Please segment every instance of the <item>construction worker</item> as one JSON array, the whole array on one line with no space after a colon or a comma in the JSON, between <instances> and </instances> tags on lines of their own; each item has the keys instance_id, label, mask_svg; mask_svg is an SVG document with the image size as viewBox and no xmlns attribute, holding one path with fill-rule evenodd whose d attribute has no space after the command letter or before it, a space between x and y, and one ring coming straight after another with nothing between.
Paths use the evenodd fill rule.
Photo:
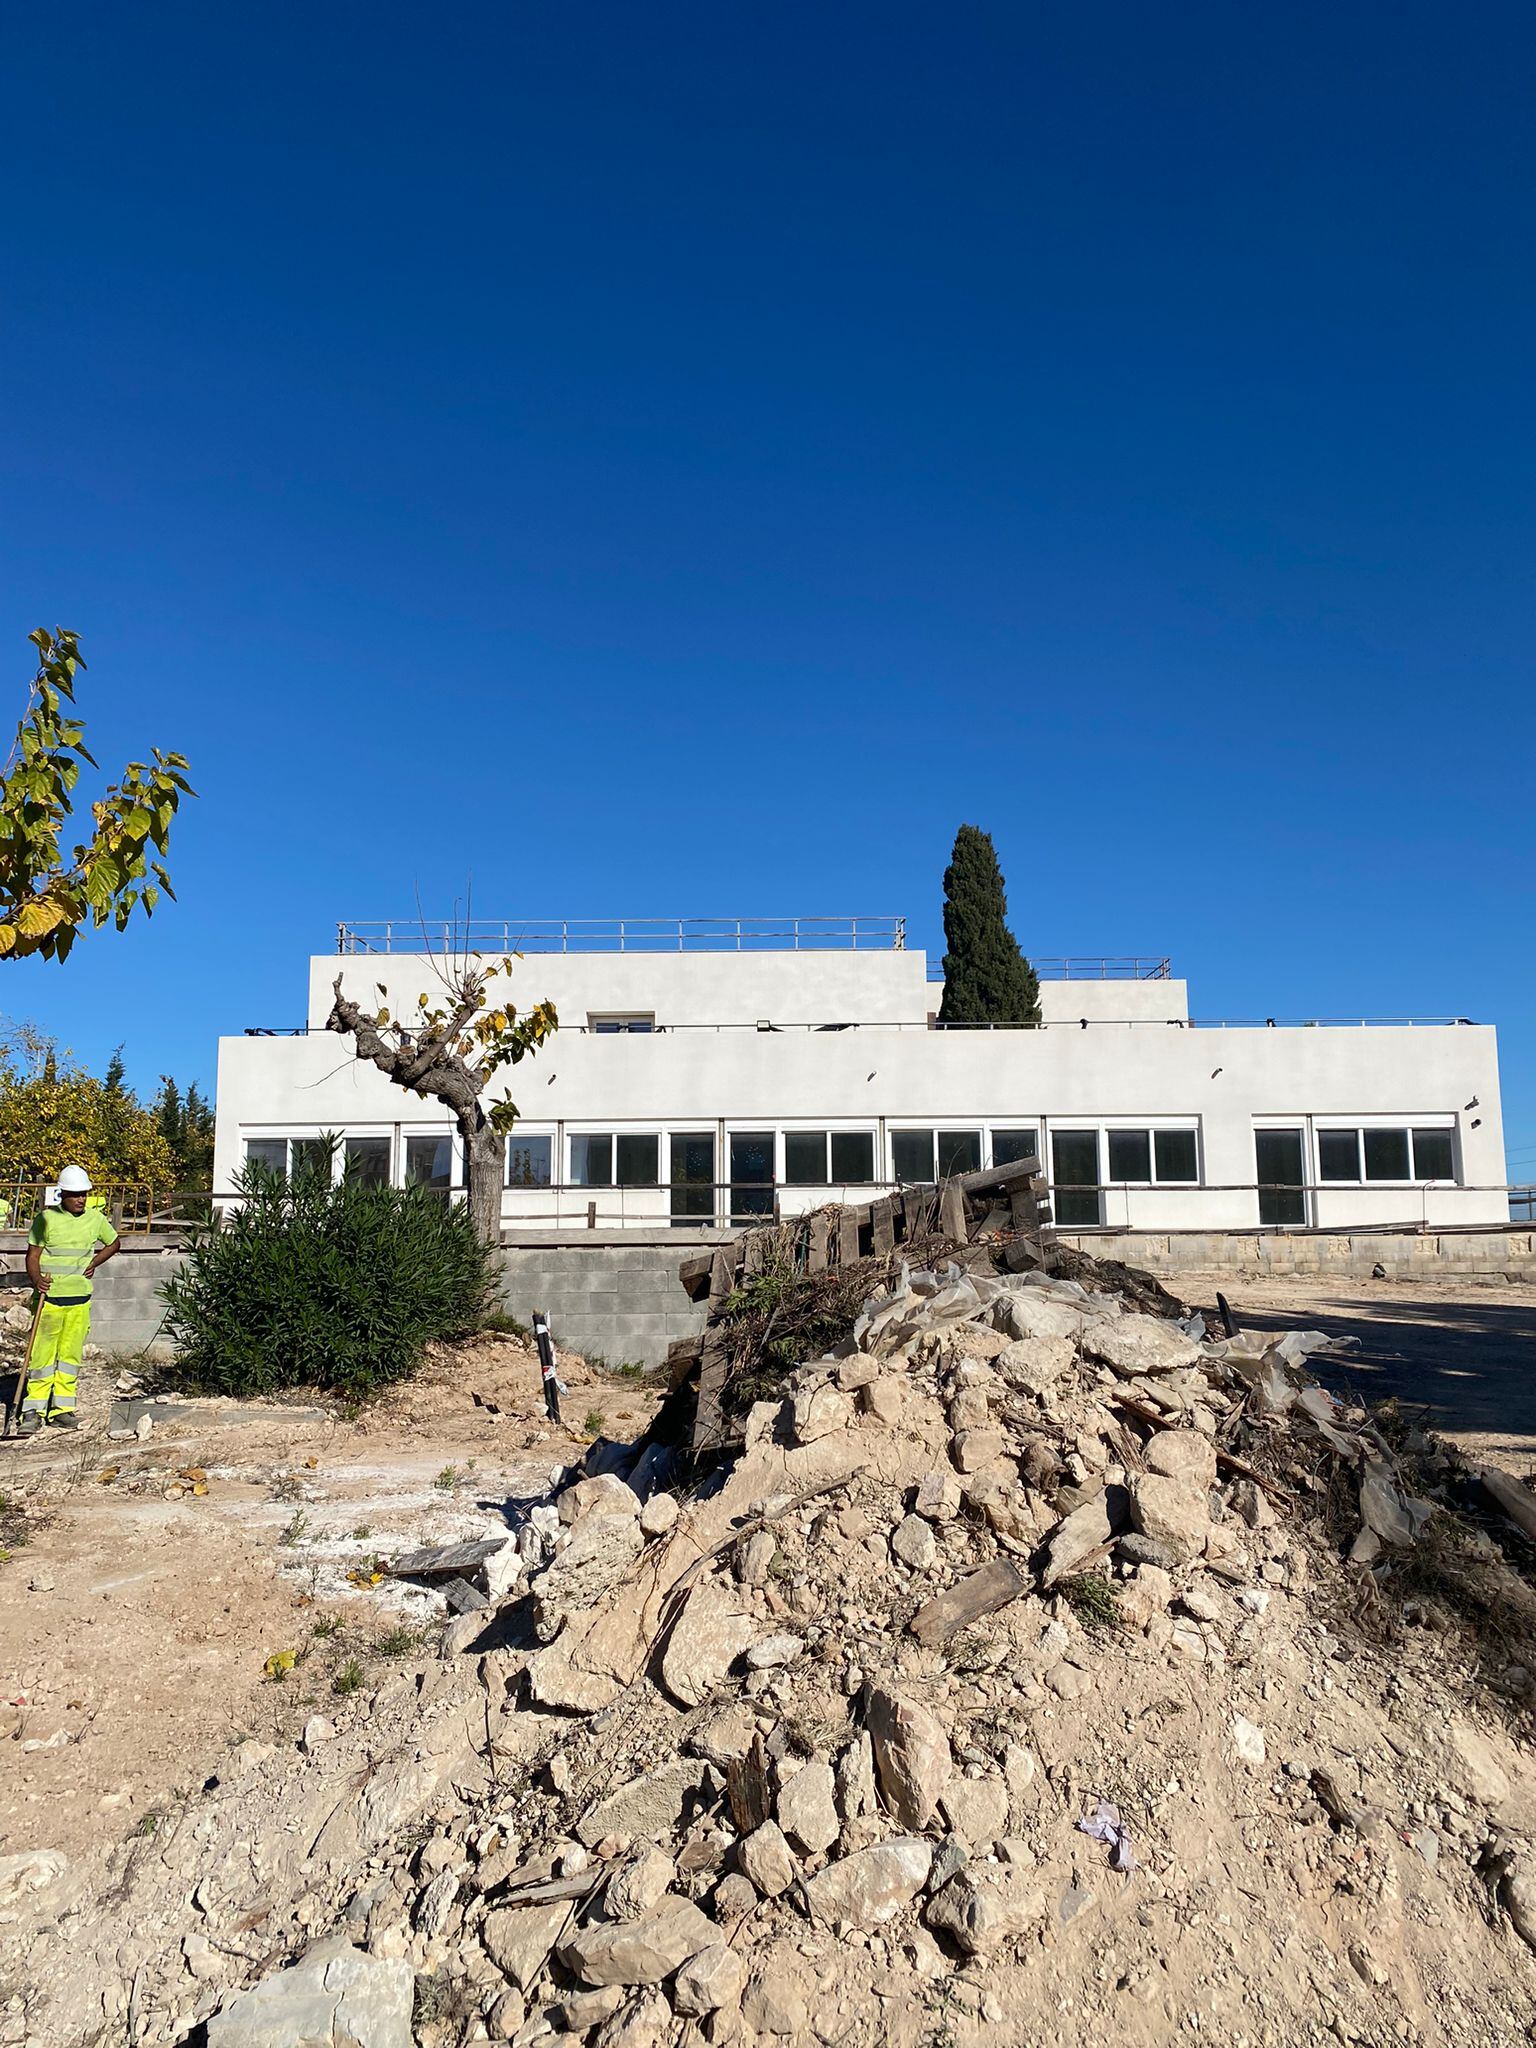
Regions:
<instances>
[{"instance_id":1,"label":"construction worker","mask_svg":"<svg viewBox=\"0 0 1536 2048\"><path fill-rule=\"evenodd\" d=\"M84 1168L70 1164L58 1175L59 1203L39 1210L32 1226L26 1262L28 1276L41 1301L18 1432L30 1436L46 1423L65 1429L77 1428L76 1404L77 1376L89 1330L93 1274L119 1251L118 1233L102 1209L86 1207L92 1183Z\"/></svg>"}]
</instances>

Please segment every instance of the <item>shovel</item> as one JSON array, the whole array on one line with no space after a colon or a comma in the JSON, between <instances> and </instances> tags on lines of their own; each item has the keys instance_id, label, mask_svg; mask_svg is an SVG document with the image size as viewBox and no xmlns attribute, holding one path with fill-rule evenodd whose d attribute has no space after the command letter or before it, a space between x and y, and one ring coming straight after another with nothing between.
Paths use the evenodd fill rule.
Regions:
<instances>
[{"instance_id":1,"label":"shovel","mask_svg":"<svg viewBox=\"0 0 1536 2048\"><path fill-rule=\"evenodd\" d=\"M13 1379L7 1403L3 1426L0 1426L0 1438L9 1433L16 1423L23 1402L42 1311L47 1295L40 1291L37 1298L24 1356Z\"/></svg>"}]
</instances>

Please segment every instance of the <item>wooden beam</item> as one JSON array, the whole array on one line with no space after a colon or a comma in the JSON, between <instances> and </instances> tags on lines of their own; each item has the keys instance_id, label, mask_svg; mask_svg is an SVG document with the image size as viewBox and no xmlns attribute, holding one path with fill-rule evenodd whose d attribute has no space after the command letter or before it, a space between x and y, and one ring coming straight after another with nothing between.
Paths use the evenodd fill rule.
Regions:
<instances>
[{"instance_id":1,"label":"wooden beam","mask_svg":"<svg viewBox=\"0 0 1536 2048\"><path fill-rule=\"evenodd\" d=\"M1026 1576L1005 1559L996 1559L921 1606L909 1624L909 1630L927 1647L934 1647L974 1621L1005 1606L1022 1594L1030 1583Z\"/></svg>"}]
</instances>

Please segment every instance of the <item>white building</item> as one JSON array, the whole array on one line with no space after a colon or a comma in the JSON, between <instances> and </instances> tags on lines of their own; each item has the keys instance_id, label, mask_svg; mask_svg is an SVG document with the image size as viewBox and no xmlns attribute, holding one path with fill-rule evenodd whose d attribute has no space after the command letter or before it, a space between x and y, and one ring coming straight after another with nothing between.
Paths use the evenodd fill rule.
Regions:
<instances>
[{"instance_id":1,"label":"white building","mask_svg":"<svg viewBox=\"0 0 1536 2048\"><path fill-rule=\"evenodd\" d=\"M246 1157L288 1167L322 1132L340 1133L355 1171L449 1187L463 1184L457 1143L440 1105L403 1093L325 1029L335 975L359 1002L411 1016L445 946L520 957L496 1001L556 1003L561 1027L542 1052L492 1084L518 1102L521 1120L507 1147L506 1225L697 1227L774 1212L788 1214L1038 1150L1062 1225L1159 1230L1497 1225L1508 1221L1495 1030L1463 1020L1192 1020L1185 984L1159 959L1040 961L1042 1025L1027 1028L939 1028L939 970L906 944L903 920L885 918L481 926L467 933L403 924L340 928L338 952L310 960L307 1024L293 1032L253 1032L220 1040L215 1188L226 1193Z\"/></svg>"}]
</instances>

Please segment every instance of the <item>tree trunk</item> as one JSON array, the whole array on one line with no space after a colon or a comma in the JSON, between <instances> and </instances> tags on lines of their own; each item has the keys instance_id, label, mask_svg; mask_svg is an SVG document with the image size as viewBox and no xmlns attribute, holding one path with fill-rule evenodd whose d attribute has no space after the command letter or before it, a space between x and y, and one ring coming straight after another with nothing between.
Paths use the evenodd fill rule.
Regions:
<instances>
[{"instance_id":1,"label":"tree trunk","mask_svg":"<svg viewBox=\"0 0 1536 2048\"><path fill-rule=\"evenodd\" d=\"M492 1126L476 1102L468 1112L460 1116L459 1123L464 1140L468 1205L472 1219L482 1240L494 1248L500 1245L505 1140Z\"/></svg>"}]
</instances>

